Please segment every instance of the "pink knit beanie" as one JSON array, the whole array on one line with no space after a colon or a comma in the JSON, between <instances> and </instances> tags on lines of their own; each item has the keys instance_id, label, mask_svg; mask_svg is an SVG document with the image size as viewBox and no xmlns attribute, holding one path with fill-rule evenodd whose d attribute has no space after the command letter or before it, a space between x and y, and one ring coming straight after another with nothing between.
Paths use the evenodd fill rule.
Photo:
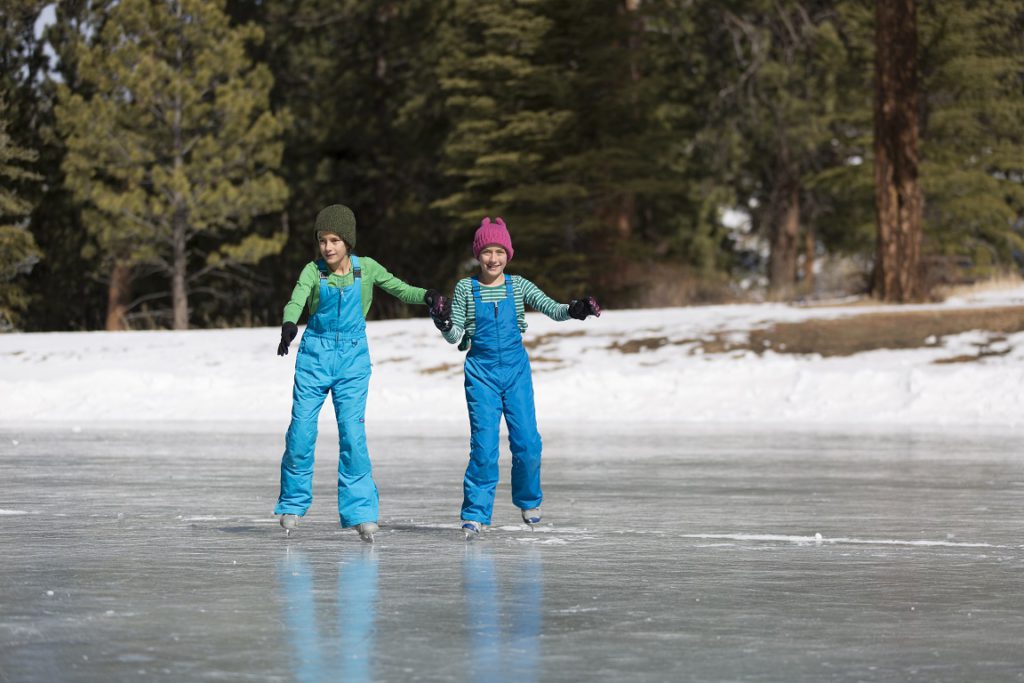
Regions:
<instances>
[{"instance_id":1,"label":"pink knit beanie","mask_svg":"<svg viewBox=\"0 0 1024 683\"><path fill-rule=\"evenodd\" d=\"M489 217L485 217L474 235L473 246L474 257L478 259L481 251L488 246L495 245L502 247L507 253L509 262L512 258L514 253L510 236L503 219L499 216L493 224Z\"/></svg>"}]
</instances>

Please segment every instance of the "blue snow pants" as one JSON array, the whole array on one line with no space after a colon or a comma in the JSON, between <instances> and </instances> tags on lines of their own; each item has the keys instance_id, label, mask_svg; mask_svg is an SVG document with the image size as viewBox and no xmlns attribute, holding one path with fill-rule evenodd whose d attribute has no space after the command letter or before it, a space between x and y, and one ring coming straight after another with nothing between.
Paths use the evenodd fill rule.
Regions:
<instances>
[{"instance_id":1,"label":"blue snow pants","mask_svg":"<svg viewBox=\"0 0 1024 683\"><path fill-rule=\"evenodd\" d=\"M473 277L472 288L476 311L476 329L465 362L465 389L471 428L471 453L464 480L464 498L460 518L490 525L495 493L499 478L499 430L503 414L508 428L510 448L512 454L511 491L513 504L523 510L539 507L542 500L540 477L542 445L536 422L531 370L518 325L511 278L505 275L506 297L502 301L485 303L481 301L479 281Z\"/></svg>"},{"instance_id":2,"label":"blue snow pants","mask_svg":"<svg viewBox=\"0 0 1024 683\"><path fill-rule=\"evenodd\" d=\"M304 515L312 503L312 488L318 416L329 392L332 396L339 431L338 510L341 527L351 527L361 523L378 520L378 493L373 477L366 443L364 418L371 368L361 300L361 279L357 256L351 255L354 283L342 289L328 286L327 272L321 270L318 309L309 320L297 352L291 420L286 436L281 468L280 496L274 513Z\"/></svg>"}]
</instances>

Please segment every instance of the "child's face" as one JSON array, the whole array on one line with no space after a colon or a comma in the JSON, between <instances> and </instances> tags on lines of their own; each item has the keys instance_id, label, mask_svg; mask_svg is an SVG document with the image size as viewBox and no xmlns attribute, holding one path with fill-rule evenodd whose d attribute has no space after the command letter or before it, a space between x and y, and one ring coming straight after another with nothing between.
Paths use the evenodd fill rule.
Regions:
<instances>
[{"instance_id":1,"label":"child's face","mask_svg":"<svg viewBox=\"0 0 1024 683\"><path fill-rule=\"evenodd\" d=\"M343 240L337 235L333 233L321 233L319 240L319 246L321 254L328 266L335 267L340 264L343 258L348 255L347 246Z\"/></svg>"},{"instance_id":2,"label":"child's face","mask_svg":"<svg viewBox=\"0 0 1024 683\"><path fill-rule=\"evenodd\" d=\"M488 246L481 250L478 259L483 274L491 278L495 278L503 274L503 271L507 263L507 253L504 248L497 246Z\"/></svg>"}]
</instances>

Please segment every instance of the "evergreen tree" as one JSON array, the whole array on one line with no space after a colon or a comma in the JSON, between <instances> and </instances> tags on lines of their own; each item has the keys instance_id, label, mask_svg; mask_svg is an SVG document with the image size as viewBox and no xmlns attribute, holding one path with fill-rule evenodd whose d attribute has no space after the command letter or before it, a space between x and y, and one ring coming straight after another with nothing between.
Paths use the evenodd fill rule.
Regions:
<instances>
[{"instance_id":1,"label":"evergreen tree","mask_svg":"<svg viewBox=\"0 0 1024 683\"><path fill-rule=\"evenodd\" d=\"M981 2L951 3L927 2L920 6L922 106L921 176L925 201L925 250L931 269L930 280L935 284L949 278L990 276L1012 266L1015 255L1024 267L1024 237L1021 223L1024 212L1024 10L1019 3L1003 0ZM967 268L955 267L963 259Z\"/></svg>"},{"instance_id":2,"label":"evergreen tree","mask_svg":"<svg viewBox=\"0 0 1024 683\"><path fill-rule=\"evenodd\" d=\"M351 0L284 0L272 3L237 0L231 10L238 19L254 19L267 29L264 57L275 74L274 101L288 106L296 122L286 133L286 148L281 172L292 190L287 213L292 226L287 249L274 265L277 292L267 299L272 304L267 316L279 320L282 303L290 292L297 273L316 251L311 228L316 212L326 204L341 202L354 208L360 232L356 252L378 256L393 273L412 282L442 285L445 217L429 205L446 189L437 161L445 129L440 106L440 89L433 76L439 48L434 36L446 16L448 2L425 0L358 2ZM413 310L388 296L377 299L370 314L388 317L409 315Z\"/></svg>"},{"instance_id":3,"label":"evergreen tree","mask_svg":"<svg viewBox=\"0 0 1024 683\"><path fill-rule=\"evenodd\" d=\"M694 235L702 227L701 202L689 141L696 129L693 85L670 70L681 62L678 42L688 36L691 27L674 24L672 12L661 6L614 0L583 4L568 2L493 2L456 2L442 36L443 54L438 70L451 128L444 150L444 169L455 184L449 194L434 203L458 224L450 233L453 249L463 250L482 215L502 214L509 222L517 245L517 269L557 296L565 297L594 286L610 301L627 301L630 285L650 276L649 262L658 255L703 266L714 262L717 244L708 249Z\"/></svg>"},{"instance_id":4,"label":"evergreen tree","mask_svg":"<svg viewBox=\"0 0 1024 683\"><path fill-rule=\"evenodd\" d=\"M7 132L6 103L0 98L0 178L3 182L0 186L0 331L6 331L19 324L19 314L27 308L30 297L19 280L30 272L41 256L32 235L27 229L27 217L33 207L16 189L29 181L37 181L39 176L27 168L37 157L36 153L15 144Z\"/></svg>"},{"instance_id":5,"label":"evergreen tree","mask_svg":"<svg viewBox=\"0 0 1024 683\"><path fill-rule=\"evenodd\" d=\"M735 128L740 138L735 150L743 170L736 176L737 194L742 201L751 205L754 227L764 236L769 248L767 275L771 293L784 297L794 293L799 279L809 288L818 235L816 213L822 202L809 179L836 161L831 146L839 85L846 62L845 47L836 28L837 15L831 2L808 0L771 1L743 0L716 4L708 30L717 43L733 46L721 56L732 67L720 70L721 100L711 126L717 130ZM803 252L803 272L797 270Z\"/></svg>"},{"instance_id":6,"label":"evergreen tree","mask_svg":"<svg viewBox=\"0 0 1024 683\"><path fill-rule=\"evenodd\" d=\"M455 0L441 38L443 56L438 66L438 79L443 90L450 131L444 146L443 169L453 182L451 191L433 203L453 220L448 235L451 252L464 257L473 232L484 215L502 215L510 226L519 253L516 267L537 277L545 268L540 267L545 255L567 253L574 247L578 221L571 216L573 202L586 196L584 187L568 173L558 174L554 167L565 139L575 124L573 112L562 106L567 97L564 75L544 60L543 49L553 25L539 2L504 0L481 1Z\"/></svg>"},{"instance_id":7,"label":"evergreen tree","mask_svg":"<svg viewBox=\"0 0 1024 683\"><path fill-rule=\"evenodd\" d=\"M288 190L275 172L280 163L286 115L271 113L268 102L272 79L267 67L254 65L245 48L263 37L254 25L231 27L222 3L193 0L123 0L110 8L98 37L78 36L74 57L78 83L59 87L58 121L69 151L63 163L68 185L83 208L86 226L111 277L107 328L123 327L123 317L133 305L129 289L137 278L154 272L169 280L172 326L180 330L189 326L189 297L193 294L225 295L209 282L212 275L228 277L282 248L283 234L264 235L253 228L255 218L282 209Z\"/></svg>"}]
</instances>

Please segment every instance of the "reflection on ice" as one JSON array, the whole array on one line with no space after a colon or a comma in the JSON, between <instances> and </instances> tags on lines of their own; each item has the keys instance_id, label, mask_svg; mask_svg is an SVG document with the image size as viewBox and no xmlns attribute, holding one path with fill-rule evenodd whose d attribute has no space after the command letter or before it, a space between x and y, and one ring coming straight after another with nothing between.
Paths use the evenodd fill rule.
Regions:
<instances>
[{"instance_id":1,"label":"reflection on ice","mask_svg":"<svg viewBox=\"0 0 1024 683\"><path fill-rule=\"evenodd\" d=\"M320 592L318 601L315 573L303 550L287 548L279 563L279 597L286 627L284 648L293 659L293 670L298 681L313 683L333 679L361 683L373 680L371 659L375 648L374 620L376 615L378 574L377 559L372 549L362 549L344 554L336 569L336 590L333 596ZM336 628L323 627L322 619L333 612Z\"/></svg>"},{"instance_id":2,"label":"reflection on ice","mask_svg":"<svg viewBox=\"0 0 1024 683\"><path fill-rule=\"evenodd\" d=\"M500 589L492 551L479 542L467 544L463 567L466 625L470 643L470 680L515 683L527 683L538 680L539 642L543 619L543 569L537 548L527 549L521 558L503 566L509 588L505 593Z\"/></svg>"}]
</instances>

